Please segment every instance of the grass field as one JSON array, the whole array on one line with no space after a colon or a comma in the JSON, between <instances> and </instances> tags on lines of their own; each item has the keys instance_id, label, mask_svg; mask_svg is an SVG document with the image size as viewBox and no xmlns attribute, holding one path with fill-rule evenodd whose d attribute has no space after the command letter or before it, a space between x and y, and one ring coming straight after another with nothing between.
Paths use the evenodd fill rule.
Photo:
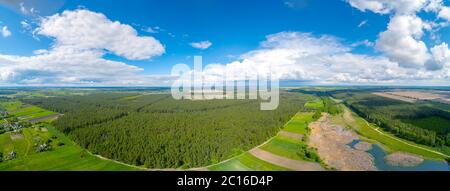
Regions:
<instances>
[{"instance_id":1,"label":"grass field","mask_svg":"<svg viewBox=\"0 0 450 191\"><path fill-rule=\"evenodd\" d=\"M306 143L301 140L294 140L294 139L278 135L276 137L266 144L260 147L262 149L277 155L296 160L310 161L315 162L321 162L315 160L314 157L318 156L313 149L309 148L308 147Z\"/></svg>"},{"instance_id":2,"label":"grass field","mask_svg":"<svg viewBox=\"0 0 450 191\"><path fill-rule=\"evenodd\" d=\"M138 169L110 161L101 159L90 154L74 143L64 135L51 127L47 127L47 131L43 131L32 128L23 129L22 138L13 139L10 132L0 135L0 148L5 157L9 152L14 151L17 153L17 157L13 160L0 162L0 170L30 170L34 171L49 170L136 170ZM34 147L35 137L41 137L41 139L52 138L50 137L58 137L51 142L52 150L38 153L36 152ZM58 147L58 143L63 143L64 145Z\"/></svg>"},{"instance_id":3,"label":"grass field","mask_svg":"<svg viewBox=\"0 0 450 191\"><path fill-rule=\"evenodd\" d=\"M16 101L13 101L9 102L4 102L0 103L13 117L29 120L55 114L54 112L43 109L39 107L21 103L22 102Z\"/></svg>"},{"instance_id":4,"label":"grass field","mask_svg":"<svg viewBox=\"0 0 450 191\"><path fill-rule=\"evenodd\" d=\"M316 99L316 100L305 103L305 108L314 109L320 109L324 108L324 104L322 100L320 99Z\"/></svg>"},{"instance_id":5,"label":"grass field","mask_svg":"<svg viewBox=\"0 0 450 191\"><path fill-rule=\"evenodd\" d=\"M380 128L373 124L368 123L368 122L354 113L350 111L347 107L343 106L344 110L343 115L339 115L333 116L333 122L336 123L345 125L353 129L364 138L371 142L375 142L381 143L384 148L389 152L401 151L415 154L423 156L427 158L441 160L446 158L439 154L435 153L433 148L421 145L395 137L395 136L381 130Z\"/></svg>"},{"instance_id":6,"label":"grass field","mask_svg":"<svg viewBox=\"0 0 450 191\"><path fill-rule=\"evenodd\" d=\"M22 103L18 101L11 101L9 102L0 102L1 105L9 112L14 112L19 109L22 105Z\"/></svg>"},{"instance_id":7,"label":"grass field","mask_svg":"<svg viewBox=\"0 0 450 191\"><path fill-rule=\"evenodd\" d=\"M304 135L308 133L308 123L309 123L313 120L312 116L315 114L312 112L299 112L284 126L283 130L290 132Z\"/></svg>"},{"instance_id":8,"label":"grass field","mask_svg":"<svg viewBox=\"0 0 450 191\"><path fill-rule=\"evenodd\" d=\"M26 105L25 107L21 108L14 113L12 114L16 117L21 117L21 118L29 120L37 118L52 115L56 113L37 107L38 106L32 106Z\"/></svg>"},{"instance_id":9,"label":"grass field","mask_svg":"<svg viewBox=\"0 0 450 191\"><path fill-rule=\"evenodd\" d=\"M267 162L259 159L248 153L244 153L244 154L225 162L218 165L215 165L208 168L209 170L218 171L289 171L289 169L277 166Z\"/></svg>"}]
</instances>

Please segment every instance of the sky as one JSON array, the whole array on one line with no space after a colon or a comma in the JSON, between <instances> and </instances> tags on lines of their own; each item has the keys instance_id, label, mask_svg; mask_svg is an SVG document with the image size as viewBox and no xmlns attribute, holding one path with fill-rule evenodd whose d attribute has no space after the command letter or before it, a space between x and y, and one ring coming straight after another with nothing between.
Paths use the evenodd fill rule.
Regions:
<instances>
[{"instance_id":1,"label":"sky","mask_svg":"<svg viewBox=\"0 0 450 191\"><path fill-rule=\"evenodd\" d=\"M208 65L203 71L204 78L212 81L222 79L224 71L231 71L236 78L241 79L250 73L270 72L273 77L300 85L450 85L450 51L448 47L450 40L450 3L446 0L308 0L165 0L126 0L0 0L0 86L168 86L178 77L170 73L175 64L185 64L193 68L194 56L203 56L203 66Z\"/></svg>"}]
</instances>

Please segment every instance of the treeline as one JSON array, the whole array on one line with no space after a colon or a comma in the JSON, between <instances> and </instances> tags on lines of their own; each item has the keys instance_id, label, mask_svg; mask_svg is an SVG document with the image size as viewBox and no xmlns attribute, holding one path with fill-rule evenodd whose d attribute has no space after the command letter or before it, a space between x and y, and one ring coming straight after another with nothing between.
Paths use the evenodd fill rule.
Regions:
<instances>
[{"instance_id":1,"label":"treeline","mask_svg":"<svg viewBox=\"0 0 450 191\"><path fill-rule=\"evenodd\" d=\"M333 96L345 99L345 104L355 112L370 122L376 124L382 128L402 138L418 143L431 146L441 146L445 145L450 146L450 127L444 127L444 129L436 129L436 127L419 127L404 121L411 120L415 120L427 117L440 117L450 121L450 117L449 113L438 109L390 99L378 96L368 93L346 93L344 94L337 94Z\"/></svg>"},{"instance_id":2,"label":"treeline","mask_svg":"<svg viewBox=\"0 0 450 191\"><path fill-rule=\"evenodd\" d=\"M54 111L63 111L64 116L54 122L54 125L83 147L97 154L134 165L141 165L151 168L171 168L180 167L185 168L209 165L214 161L220 161L228 158L234 154L236 150L247 150L263 142L274 135L296 112L303 110L303 106L310 97L297 93L281 93L279 108L272 111L261 111L259 100L173 100L170 95L144 95L138 96L114 94L99 94L80 96L45 98L37 98L29 102Z\"/></svg>"}]
</instances>

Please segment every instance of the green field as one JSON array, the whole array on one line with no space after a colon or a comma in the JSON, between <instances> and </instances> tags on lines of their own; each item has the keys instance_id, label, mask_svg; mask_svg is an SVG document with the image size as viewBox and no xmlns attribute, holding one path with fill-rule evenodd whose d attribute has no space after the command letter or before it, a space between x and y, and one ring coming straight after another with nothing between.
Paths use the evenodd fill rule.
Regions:
<instances>
[{"instance_id":1,"label":"green field","mask_svg":"<svg viewBox=\"0 0 450 191\"><path fill-rule=\"evenodd\" d=\"M0 105L4 107L8 112L14 112L18 110L22 105L22 103L18 101L11 101L7 102L0 102Z\"/></svg>"},{"instance_id":2,"label":"green field","mask_svg":"<svg viewBox=\"0 0 450 191\"><path fill-rule=\"evenodd\" d=\"M14 151L17 153L17 157L11 160L0 162L0 170L30 170L34 171L47 170L136 170L138 169L107 160L104 160L92 155L74 143L64 135L51 127L47 127L44 131L32 128L23 129L21 138L12 138L12 132L0 135L0 148L5 157L9 152ZM51 137L57 137L51 141L52 150L36 153L34 144L36 136L42 139L51 139Z\"/></svg>"},{"instance_id":3,"label":"green field","mask_svg":"<svg viewBox=\"0 0 450 191\"><path fill-rule=\"evenodd\" d=\"M16 117L21 117L21 118L29 120L42 117L51 115L55 114L54 112L50 111L34 106L26 106L18 110L14 113L12 114Z\"/></svg>"},{"instance_id":4,"label":"green field","mask_svg":"<svg viewBox=\"0 0 450 191\"><path fill-rule=\"evenodd\" d=\"M312 112L299 112L284 126L283 130L290 132L304 135L308 133L308 123L312 121L314 113Z\"/></svg>"},{"instance_id":5,"label":"green field","mask_svg":"<svg viewBox=\"0 0 450 191\"><path fill-rule=\"evenodd\" d=\"M25 104L21 102L17 101L10 101L8 102L4 102L0 103L13 117L15 117L28 120L34 119L51 115L55 114L55 112L49 111L36 106Z\"/></svg>"},{"instance_id":6,"label":"green field","mask_svg":"<svg viewBox=\"0 0 450 191\"><path fill-rule=\"evenodd\" d=\"M217 165L214 165L208 168L209 170L218 171L289 171L289 169L274 165L265 161L259 159L248 153L245 153L237 157Z\"/></svg>"},{"instance_id":7,"label":"green field","mask_svg":"<svg viewBox=\"0 0 450 191\"><path fill-rule=\"evenodd\" d=\"M306 107L304 108L317 109L323 109L324 107L324 105L323 100L319 99L315 99L317 100L307 102L304 106Z\"/></svg>"},{"instance_id":8,"label":"green field","mask_svg":"<svg viewBox=\"0 0 450 191\"><path fill-rule=\"evenodd\" d=\"M314 149L310 148L309 148L307 144L301 140L294 140L294 139L278 135L276 137L266 144L260 147L262 149L277 155L296 160L301 160L315 162L320 162L320 161L319 157Z\"/></svg>"},{"instance_id":9,"label":"green field","mask_svg":"<svg viewBox=\"0 0 450 191\"><path fill-rule=\"evenodd\" d=\"M353 129L365 139L370 142L381 143L384 148L389 152L401 151L415 154L423 156L427 158L433 159L437 159L441 160L446 158L445 156L435 153L435 150L433 148L418 144L398 138L382 130L374 124L371 124L351 111L346 107L342 105L344 109L344 115L339 115L333 116L333 122L336 123L345 125Z\"/></svg>"}]
</instances>

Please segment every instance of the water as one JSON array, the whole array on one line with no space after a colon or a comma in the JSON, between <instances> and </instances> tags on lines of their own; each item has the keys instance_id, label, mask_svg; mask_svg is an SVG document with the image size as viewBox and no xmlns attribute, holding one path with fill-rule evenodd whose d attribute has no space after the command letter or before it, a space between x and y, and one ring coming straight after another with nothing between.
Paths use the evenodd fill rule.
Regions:
<instances>
[{"instance_id":1,"label":"water","mask_svg":"<svg viewBox=\"0 0 450 191\"><path fill-rule=\"evenodd\" d=\"M346 144L352 148L355 148L353 147L361 141L356 139L351 142L352 143Z\"/></svg>"},{"instance_id":2,"label":"water","mask_svg":"<svg viewBox=\"0 0 450 191\"><path fill-rule=\"evenodd\" d=\"M372 144L372 149L368 151L367 152L373 156L375 165L379 170L386 171L450 171L450 166L444 161L429 160L425 160L420 164L416 166L409 167L393 166L387 163L385 159L387 152L380 147L380 146L376 144ZM353 140L352 142L347 145L351 147L351 148L355 148L353 147L361 141L358 140Z\"/></svg>"}]
</instances>

